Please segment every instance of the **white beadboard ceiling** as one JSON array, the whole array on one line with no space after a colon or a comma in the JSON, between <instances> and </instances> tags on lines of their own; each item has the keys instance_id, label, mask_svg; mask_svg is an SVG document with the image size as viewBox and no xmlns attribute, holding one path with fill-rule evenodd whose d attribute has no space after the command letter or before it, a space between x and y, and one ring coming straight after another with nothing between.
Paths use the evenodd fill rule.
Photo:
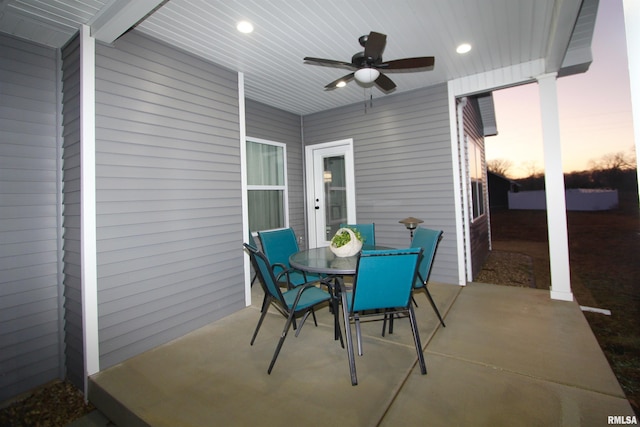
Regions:
<instances>
[{"instance_id":1,"label":"white beadboard ceiling","mask_svg":"<svg viewBox=\"0 0 640 427\"><path fill-rule=\"evenodd\" d=\"M325 85L349 72L341 69L303 64L303 57L310 56L349 62L353 54L362 49L357 38L372 31L387 34L387 42L383 58L389 60L419 56L436 56L433 71L388 74L397 85L397 93L537 60L544 60L547 72L558 71L562 75L586 71L591 60L590 46L599 0L226 0L0 0L0 31L47 46L62 47L82 24L89 25L94 36L100 41L110 43L134 24L138 31L178 47L227 68L244 73L246 98L302 115L362 101L372 95L374 99L386 95L376 88L366 90L353 81L343 88L325 92ZM249 20L256 30L247 36L234 29L240 19ZM454 51L461 42L472 43L473 50L461 56Z\"/></svg>"}]
</instances>

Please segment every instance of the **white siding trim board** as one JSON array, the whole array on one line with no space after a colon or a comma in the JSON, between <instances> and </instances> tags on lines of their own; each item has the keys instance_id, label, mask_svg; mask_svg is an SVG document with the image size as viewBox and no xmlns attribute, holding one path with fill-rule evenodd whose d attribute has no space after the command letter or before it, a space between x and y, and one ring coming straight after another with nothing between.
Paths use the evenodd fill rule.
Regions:
<instances>
[{"instance_id":1,"label":"white siding trim board","mask_svg":"<svg viewBox=\"0 0 640 427\"><path fill-rule=\"evenodd\" d=\"M96 145L95 122L96 97L95 88L95 40L90 35L90 27L83 25L80 31L80 106L81 110L80 117L81 122L80 127L81 136L80 143L80 170L81 176L80 195L81 199L80 212L81 275L84 370L84 391L88 390L88 377L100 371L99 349L97 281L96 232L96 202L95 149Z\"/></svg>"}]
</instances>

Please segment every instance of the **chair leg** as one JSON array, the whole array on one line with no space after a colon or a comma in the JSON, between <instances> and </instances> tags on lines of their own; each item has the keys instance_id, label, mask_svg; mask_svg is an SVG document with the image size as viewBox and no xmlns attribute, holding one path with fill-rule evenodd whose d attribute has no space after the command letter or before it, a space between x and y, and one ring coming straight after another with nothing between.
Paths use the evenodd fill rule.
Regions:
<instances>
[{"instance_id":1,"label":"chair leg","mask_svg":"<svg viewBox=\"0 0 640 427\"><path fill-rule=\"evenodd\" d=\"M267 305L263 303L263 309L260 318L253 335L250 345L253 345L256 337L265 317L268 310L268 305ZM265 298L265 302L266 302L268 298Z\"/></svg>"},{"instance_id":2,"label":"chair leg","mask_svg":"<svg viewBox=\"0 0 640 427\"><path fill-rule=\"evenodd\" d=\"M344 348L344 343L339 322L339 304L337 298L333 296L331 303L331 307L333 308L334 322L334 339L337 340L339 338L342 348Z\"/></svg>"},{"instance_id":3,"label":"chair leg","mask_svg":"<svg viewBox=\"0 0 640 427\"><path fill-rule=\"evenodd\" d=\"M413 307L409 304L409 310L410 322L416 348L418 360L420 365L421 372L424 376L427 372L424 356L418 329L415 314Z\"/></svg>"},{"instance_id":4,"label":"chair leg","mask_svg":"<svg viewBox=\"0 0 640 427\"><path fill-rule=\"evenodd\" d=\"M435 312L443 327L447 327L446 326L436 305L427 287L425 285L424 287L425 291L428 298Z\"/></svg>"},{"instance_id":5,"label":"chair leg","mask_svg":"<svg viewBox=\"0 0 640 427\"><path fill-rule=\"evenodd\" d=\"M303 316L303 317L300 322L299 326L296 330L295 336L298 337L299 334L306 320L310 313L313 313L313 309L309 310L307 310Z\"/></svg>"},{"instance_id":6,"label":"chair leg","mask_svg":"<svg viewBox=\"0 0 640 427\"><path fill-rule=\"evenodd\" d=\"M348 309L347 305L346 292L342 292L343 317L345 326L345 332L347 344L347 349L349 364L351 380L353 386L358 385L357 379L355 361L350 323Z\"/></svg>"},{"instance_id":7,"label":"chair leg","mask_svg":"<svg viewBox=\"0 0 640 427\"><path fill-rule=\"evenodd\" d=\"M382 336L383 337L385 337L387 321L389 314L385 312L383 319Z\"/></svg>"},{"instance_id":8,"label":"chair leg","mask_svg":"<svg viewBox=\"0 0 640 427\"><path fill-rule=\"evenodd\" d=\"M268 295L265 294L263 300L261 308L261 313L267 309L268 308L267 303L268 299Z\"/></svg>"},{"instance_id":9,"label":"chair leg","mask_svg":"<svg viewBox=\"0 0 640 427\"><path fill-rule=\"evenodd\" d=\"M389 309L384 315L383 322L382 337L384 337L386 332L387 322L388 320L389 328L389 334L393 334L394 313L388 313Z\"/></svg>"},{"instance_id":10,"label":"chair leg","mask_svg":"<svg viewBox=\"0 0 640 427\"><path fill-rule=\"evenodd\" d=\"M361 356L363 355L362 344L362 338L361 333L360 320L358 314L355 314L354 318L355 322L356 334L358 350L358 355Z\"/></svg>"},{"instance_id":11,"label":"chair leg","mask_svg":"<svg viewBox=\"0 0 640 427\"><path fill-rule=\"evenodd\" d=\"M289 315L286 322L280 338L277 346L268 369L268 374L270 374L274 366L280 351L285 340L289 329L292 323L296 313L292 310Z\"/></svg>"}]
</instances>

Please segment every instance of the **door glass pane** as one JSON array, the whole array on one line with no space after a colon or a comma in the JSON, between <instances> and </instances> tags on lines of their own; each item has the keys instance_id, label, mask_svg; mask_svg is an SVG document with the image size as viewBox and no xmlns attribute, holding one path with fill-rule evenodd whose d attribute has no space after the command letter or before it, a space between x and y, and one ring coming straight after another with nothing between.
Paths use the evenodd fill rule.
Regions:
<instances>
[{"instance_id":1,"label":"door glass pane","mask_svg":"<svg viewBox=\"0 0 640 427\"><path fill-rule=\"evenodd\" d=\"M338 229L341 223L347 223L347 210L345 158L342 154L341 156L327 157L323 158L324 170L323 174L324 188L324 200L326 224L326 239L330 240Z\"/></svg>"}]
</instances>

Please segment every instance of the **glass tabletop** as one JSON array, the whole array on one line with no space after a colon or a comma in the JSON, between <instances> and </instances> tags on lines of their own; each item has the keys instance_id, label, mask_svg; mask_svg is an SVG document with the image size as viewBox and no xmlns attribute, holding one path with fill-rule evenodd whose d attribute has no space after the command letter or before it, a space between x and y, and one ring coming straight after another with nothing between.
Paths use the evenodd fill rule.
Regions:
<instances>
[{"instance_id":1,"label":"glass tabletop","mask_svg":"<svg viewBox=\"0 0 640 427\"><path fill-rule=\"evenodd\" d=\"M348 257L338 257L332 253L329 247L320 247L305 250L292 254L289 259L291 267L304 271L314 273L333 275L351 275L355 274L358 260L358 254ZM377 246L374 247L366 245L362 248L366 250L377 249L390 249L389 247Z\"/></svg>"}]
</instances>

